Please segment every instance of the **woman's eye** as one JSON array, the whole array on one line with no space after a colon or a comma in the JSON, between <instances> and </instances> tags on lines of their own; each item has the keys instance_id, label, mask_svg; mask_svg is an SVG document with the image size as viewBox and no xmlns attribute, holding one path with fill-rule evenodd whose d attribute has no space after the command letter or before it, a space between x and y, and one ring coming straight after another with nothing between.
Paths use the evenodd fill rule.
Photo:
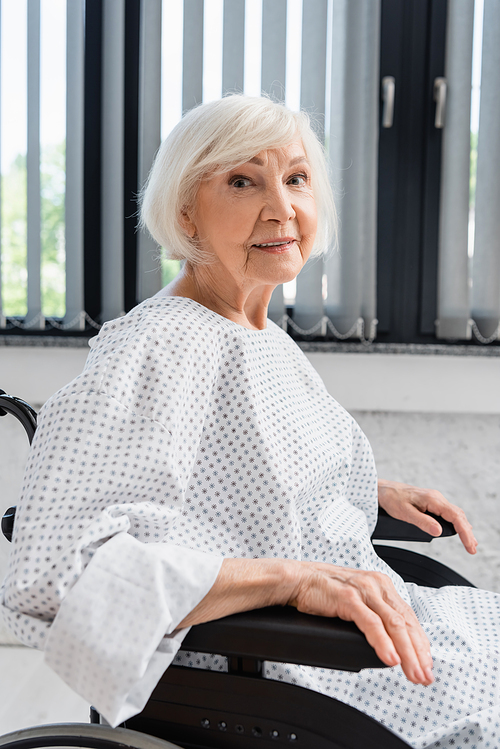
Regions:
<instances>
[{"instance_id":1,"label":"woman's eye","mask_svg":"<svg viewBox=\"0 0 500 749\"><path fill-rule=\"evenodd\" d=\"M250 179L242 176L238 176L231 179L230 184L235 187L240 188L246 187L250 185L251 183Z\"/></svg>"},{"instance_id":2,"label":"woman's eye","mask_svg":"<svg viewBox=\"0 0 500 749\"><path fill-rule=\"evenodd\" d=\"M296 174L291 177L288 181L289 184L296 186L302 186L306 184L307 182L307 176L304 174Z\"/></svg>"}]
</instances>

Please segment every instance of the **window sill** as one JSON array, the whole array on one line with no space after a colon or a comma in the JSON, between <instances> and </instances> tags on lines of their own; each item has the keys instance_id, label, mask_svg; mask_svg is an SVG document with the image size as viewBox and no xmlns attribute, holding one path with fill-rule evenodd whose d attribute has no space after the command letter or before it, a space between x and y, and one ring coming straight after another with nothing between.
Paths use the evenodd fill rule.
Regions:
<instances>
[{"instance_id":1,"label":"window sill","mask_svg":"<svg viewBox=\"0 0 500 749\"><path fill-rule=\"evenodd\" d=\"M299 341L298 345L306 354L313 353L338 353L412 355L437 356L494 357L500 357L500 345L492 346L449 344L423 344L381 343L363 344L357 341L348 342L344 341L313 342ZM56 348L83 348L87 350L90 337L34 335L4 335L0 334L0 346Z\"/></svg>"},{"instance_id":2,"label":"window sill","mask_svg":"<svg viewBox=\"0 0 500 749\"><path fill-rule=\"evenodd\" d=\"M414 355L437 356L496 357L500 357L500 346L465 345L457 344L415 344L393 343L382 343L362 344L358 342L299 342L300 348L306 353L340 353Z\"/></svg>"},{"instance_id":3,"label":"window sill","mask_svg":"<svg viewBox=\"0 0 500 749\"><path fill-rule=\"evenodd\" d=\"M25 347L42 348L46 347L55 348L83 348L88 350L88 342L90 337L65 336L31 335L14 335L16 334L2 335L0 332L0 347Z\"/></svg>"}]
</instances>

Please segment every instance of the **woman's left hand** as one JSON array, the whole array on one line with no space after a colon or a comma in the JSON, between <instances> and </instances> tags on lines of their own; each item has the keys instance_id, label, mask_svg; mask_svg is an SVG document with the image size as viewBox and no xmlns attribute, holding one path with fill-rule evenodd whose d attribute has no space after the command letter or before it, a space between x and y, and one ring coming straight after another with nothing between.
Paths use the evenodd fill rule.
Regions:
<instances>
[{"instance_id":1,"label":"woman's left hand","mask_svg":"<svg viewBox=\"0 0 500 749\"><path fill-rule=\"evenodd\" d=\"M398 482L379 480L378 485L378 495L379 505L391 516L415 525L429 534L436 537L441 535L442 529L436 520L424 513L430 512L452 523L460 538L466 550L471 554L476 554L477 542L472 531L472 527L462 509L450 503L439 491L420 488Z\"/></svg>"}]
</instances>

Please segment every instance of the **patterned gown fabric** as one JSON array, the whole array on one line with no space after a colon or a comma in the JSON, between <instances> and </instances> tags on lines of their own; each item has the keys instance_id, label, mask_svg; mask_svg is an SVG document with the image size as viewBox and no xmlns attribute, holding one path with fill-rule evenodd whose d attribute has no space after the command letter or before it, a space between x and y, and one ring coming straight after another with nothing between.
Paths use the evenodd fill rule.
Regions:
<instances>
[{"instance_id":1,"label":"patterned gown fabric","mask_svg":"<svg viewBox=\"0 0 500 749\"><path fill-rule=\"evenodd\" d=\"M9 568L0 599L4 619L22 642L45 650L46 661L70 686L95 705L114 726L141 710L164 669L174 659L185 632L175 628L212 586L224 557L281 558L318 561L388 573L401 596L413 607L431 641L436 681L429 687L414 686L405 678L400 668L368 669L358 674L273 663L267 664L267 677L299 684L349 703L385 724L414 747L500 747L499 635L500 631L500 595L468 588L430 589L404 583L376 554L369 539L377 517L376 473L369 444L356 423L328 393L318 375L292 340L270 321L264 331L249 331L188 299L158 296L136 307L127 316L106 324L93 342L84 372L43 406L26 471ZM185 653L176 655L178 663L225 669L224 659Z\"/></svg>"}]
</instances>

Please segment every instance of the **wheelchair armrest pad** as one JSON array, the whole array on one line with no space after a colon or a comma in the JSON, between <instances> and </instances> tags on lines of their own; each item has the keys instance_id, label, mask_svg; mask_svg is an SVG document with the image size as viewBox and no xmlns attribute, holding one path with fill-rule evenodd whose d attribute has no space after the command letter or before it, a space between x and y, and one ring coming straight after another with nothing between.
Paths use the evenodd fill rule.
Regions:
<instances>
[{"instance_id":1,"label":"wheelchair armrest pad","mask_svg":"<svg viewBox=\"0 0 500 749\"><path fill-rule=\"evenodd\" d=\"M412 524L396 519L387 514L385 510L379 507L378 521L372 536L372 540L387 540L423 542L429 542L436 538L440 538L449 536L456 535L456 531L453 525L441 517L437 516L432 513L427 513L439 522L443 530L441 535L437 537L432 536L426 533L416 526Z\"/></svg>"},{"instance_id":2,"label":"wheelchair armrest pad","mask_svg":"<svg viewBox=\"0 0 500 749\"><path fill-rule=\"evenodd\" d=\"M353 623L334 618L318 617L298 612L295 608L276 606L236 614L214 621L192 627L182 643L181 649L222 655L301 664L341 670L358 671L364 668L384 666L364 636Z\"/></svg>"}]
</instances>

